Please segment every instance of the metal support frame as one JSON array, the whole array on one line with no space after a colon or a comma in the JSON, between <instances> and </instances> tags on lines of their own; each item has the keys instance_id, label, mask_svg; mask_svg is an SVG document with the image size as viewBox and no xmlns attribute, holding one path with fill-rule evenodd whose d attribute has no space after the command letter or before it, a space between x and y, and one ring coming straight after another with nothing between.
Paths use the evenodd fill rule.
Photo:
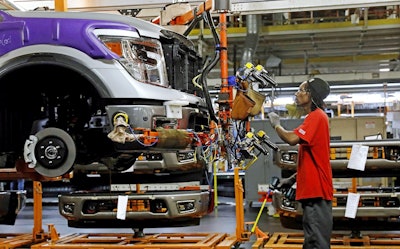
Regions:
<instances>
[{"instance_id":1,"label":"metal support frame","mask_svg":"<svg viewBox=\"0 0 400 249\"><path fill-rule=\"evenodd\" d=\"M42 242L43 241L49 239L54 240L58 240L59 236L53 224L49 224L48 227L48 232L46 233L42 227L42 193L42 183L39 181L34 181L33 184L33 199L34 211L33 215L34 219L34 223L32 235L32 239L34 243Z\"/></svg>"},{"instance_id":2,"label":"metal support frame","mask_svg":"<svg viewBox=\"0 0 400 249\"><path fill-rule=\"evenodd\" d=\"M67 11L67 0L54 0L54 10L57 11L64 12L62 11Z\"/></svg>"},{"instance_id":3,"label":"metal support frame","mask_svg":"<svg viewBox=\"0 0 400 249\"><path fill-rule=\"evenodd\" d=\"M31 249L46 249L69 248L86 248L109 249L131 248L138 249L152 248L167 249L183 248L200 249L230 249L243 242L248 241L253 233L246 230L244 219L243 196L243 186L239 174L240 167L235 167L234 172L235 195L236 213L236 236L225 234L227 233L204 233L200 232L190 233L173 233L149 234L142 237L136 237L134 233L130 234L122 233L101 233L73 234L62 237L58 237L53 226L51 227L50 236L47 241L32 245ZM35 219L34 236L42 238L43 232L41 228L41 220L42 216L38 213L40 205L38 205L38 210L35 209ZM255 232L254 233L257 237L257 244L261 245L265 243L269 237L259 229L255 225L253 227ZM41 193L41 185L37 182L37 197L36 201L40 201Z\"/></svg>"},{"instance_id":4,"label":"metal support frame","mask_svg":"<svg viewBox=\"0 0 400 249\"><path fill-rule=\"evenodd\" d=\"M399 234L377 234L365 235L359 238L354 238L346 235L340 234L333 234L331 238L331 249L358 249L363 248L386 249L399 249L400 247ZM304 237L302 233L274 233L268 242L262 247L251 247L254 248L266 248L275 249L302 248Z\"/></svg>"},{"instance_id":5,"label":"metal support frame","mask_svg":"<svg viewBox=\"0 0 400 249\"><path fill-rule=\"evenodd\" d=\"M42 227L42 185L40 181L33 181L33 225L32 234L26 233L10 233L0 234L0 248L8 249L15 248L25 248L28 246L45 241L49 239L53 241L58 239L59 236L53 224L48 224L48 232L44 232L44 230Z\"/></svg>"}]
</instances>

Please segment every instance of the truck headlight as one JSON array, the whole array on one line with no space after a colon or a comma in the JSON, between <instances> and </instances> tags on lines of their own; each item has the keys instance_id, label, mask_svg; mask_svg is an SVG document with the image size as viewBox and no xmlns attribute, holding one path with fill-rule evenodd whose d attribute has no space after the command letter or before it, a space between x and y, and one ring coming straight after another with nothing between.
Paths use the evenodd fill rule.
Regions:
<instances>
[{"instance_id":1,"label":"truck headlight","mask_svg":"<svg viewBox=\"0 0 400 249\"><path fill-rule=\"evenodd\" d=\"M186 213L195 211L195 201L193 200L188 200L186 201L181 201L177 202L178 211L181 213Z\"/></svg>"},{"instance_id":2,"label":"truck headlight","mask_svg":"<svg viewBox=\"0 0 400 249\"><path fill-rule=\"evenodd\" d=\"M178 160L179 162L192 161L194 160L195 155L194 151L190 151L184 152L180 151L182 152L177 153Z\"/></svg>"}]
</instances>

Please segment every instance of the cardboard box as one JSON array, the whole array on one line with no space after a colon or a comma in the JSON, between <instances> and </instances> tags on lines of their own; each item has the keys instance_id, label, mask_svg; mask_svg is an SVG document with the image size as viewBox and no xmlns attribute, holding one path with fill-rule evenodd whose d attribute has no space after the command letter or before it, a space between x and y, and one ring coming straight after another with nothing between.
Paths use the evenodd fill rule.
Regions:
<instances>
[{"instance_id":1,"label":"cardboard box","mask_svg":"<svg viewBox=\"0 0 400 249\"><path fill-rule=\"evenodd\" d=\"M371 136L381 134L382 138L386 140L386 128L385 117L355 117L351 118L345 117L347 118L332 118L329 120L330 124L331 139L344 140L365 140L365 136Z\"/></svg>"},{"instance_id":2,"label":"cardboard box","mask_svg":"<svg viewBox=\"0 0 400 249\"><path fill-rule=\"evenodd\" d=\"M387 138L386 137L386 129L385 118L383 117L358 117L357 120L357 128L356 126L357 132L357 140L364 140L366 136L371 136L379 134L381 134L383 139Z\"/></svg>"},{"instance_id":3,"label":"cardboard box","mask_svg":"<svg viewBox=\"0 0 400 249\"><path fill-rule=\"evenodd\" d=\"M357 134L356 130L357 124L356 119L352 118L332 118L328 121L330 121L330 135L332 139L339 140L356 140L357 136Z\"/></svg>"}]
</instances>

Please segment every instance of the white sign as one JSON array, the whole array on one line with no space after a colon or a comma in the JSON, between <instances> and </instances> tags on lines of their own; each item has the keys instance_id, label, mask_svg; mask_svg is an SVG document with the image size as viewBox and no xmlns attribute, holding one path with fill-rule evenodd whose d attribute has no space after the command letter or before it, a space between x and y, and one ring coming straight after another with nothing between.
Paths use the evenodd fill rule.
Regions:
<instances>
[{"instance_id":1,"label":"white sign","mask_svg":"<svg viewBox=\"0 0 400 249\"><path fill-rule=\"evenodd\" d=\"M120 195L118 196L117 211L117 219L125 220L126 216L127 205L128 201L128 196L126 195Z\"/></svg>"},{"instance_id":2,"label":"white sign","mask_svg":"<svg viewBox=\"0 0 400 249\"><path fill-rule=\"evenodd\" d=\"M348 193L347 201L346 204L345 217L354 219L356 216L358 206L360 197L360 194L356 193Z\"/></svg>"},{"instance_id":3,"label":"white sign","mask_svg":"<svg viewBox=\"0 0 400 249\"><path fill-rule=\"evenodd\" d=\"M362 145L358 144L353 144L351 152L350 157L347 168L352 169L363 171L365 170L365 166L368 154L368 151L369 147L367 146Z\"/></svg>"}]
</instances>

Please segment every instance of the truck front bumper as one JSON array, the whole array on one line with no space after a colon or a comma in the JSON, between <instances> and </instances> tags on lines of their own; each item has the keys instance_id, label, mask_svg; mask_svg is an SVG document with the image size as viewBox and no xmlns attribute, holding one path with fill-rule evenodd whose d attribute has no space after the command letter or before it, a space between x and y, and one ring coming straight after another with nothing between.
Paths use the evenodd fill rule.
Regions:
<instances>
[{"instance_id":1,"label":"truck front bumper","mask_svg":"<svg viewBox=\"0 0 400 249\"><path fill-rule=\"evenodd\" d=\"M82 193L73 193L59 196L59 213L66 218L70 227L120 227L141 228L156 227L179 226L198 225L200 218L208 212L210 197L210 192L201 190L195 191L169 191L161 192L131 193L94 193L90 192ZM126 207L118 204L120 196L127 196L128 202ZM125 212L125 219L117 218L117 212Z\"/></svg>"}]
</instances>

